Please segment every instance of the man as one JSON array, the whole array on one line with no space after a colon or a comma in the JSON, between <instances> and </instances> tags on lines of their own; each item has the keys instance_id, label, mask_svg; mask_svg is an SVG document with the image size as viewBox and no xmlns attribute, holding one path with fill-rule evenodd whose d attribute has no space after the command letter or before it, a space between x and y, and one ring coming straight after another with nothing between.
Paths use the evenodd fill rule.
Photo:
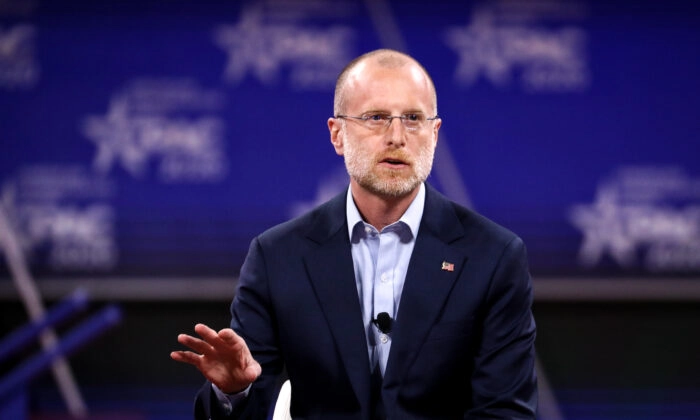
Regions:
<instances>
[{"instance_id":1,"label":"man","mask_svg":"<svg viewBox=\"0 0 700 420\"><path fill-rule=\"evenodd\" d=\"M454 204L426 184L441 125L433 82L423 67L410 56L391 50L376 50L353 60L339 76L335 91L334 116L328 120L331 142L337 154L343 155L350 178L349 190L302 217L274 227L253 240L240 274L239 287L232 305L231 328L217 332L199 323L194 329L201 339L182 334L177 340L194 351L172 352L173 359L195 365L209 380L196 399L196 417L266 419L282 374L289 377L292 387L291 413L294 418L343 419L534 418L537 395L534 362L535 325L531 312L532 294L523 242L514 234L467 209Z\"/></svg>"}]
</instances>

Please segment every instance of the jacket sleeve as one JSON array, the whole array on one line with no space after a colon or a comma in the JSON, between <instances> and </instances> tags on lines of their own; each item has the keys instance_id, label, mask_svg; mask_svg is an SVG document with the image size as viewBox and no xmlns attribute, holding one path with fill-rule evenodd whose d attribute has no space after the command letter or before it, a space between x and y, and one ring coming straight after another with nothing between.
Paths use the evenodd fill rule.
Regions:
<instances>
[{"instance_id":1,"label":"jacket sleeve","mask_svg":"<svg viewBox=\"0 0 700 420\"><path fill-rule=\"evenodd\" d=\"M248 254L241 269L237 291L231 306L232 321L231 326L246 342L253 357L262 366L262 374L252 385L247 397L235 404L230 414L222 407L208 381L202 388L195 399L195 419L215 420L220 419L262 419L267 418L279 388L280 379L283 371L283 363L280 355L273 311L269 300L267 271L265 257L260 241L257 237L251 243Z\"/></svg>"},{"instance_id":2,"label":"jacket sleeve","mask_svg":"<svg viewBox=\"0 0 700 420\"><path fill-rule=\"evenodd\" d=\"M534 419L537 407L537 382L535 368L535 350L534 346L536 329L531 310L532 302L532 283L528 270L525 247L521 239L516 237L507 244L495 268L487 294L482 329L482 338L477 351L472 379L472 391L473 407L464 417L468 419L495 418L502 419Z\"/></svg>"}]
</instances>

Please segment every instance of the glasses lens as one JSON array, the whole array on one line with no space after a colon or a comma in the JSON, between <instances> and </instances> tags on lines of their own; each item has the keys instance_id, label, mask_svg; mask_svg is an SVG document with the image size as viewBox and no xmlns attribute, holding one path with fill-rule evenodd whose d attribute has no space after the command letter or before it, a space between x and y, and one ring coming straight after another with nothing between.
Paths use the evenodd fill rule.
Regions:
<instances>
[{"instance_id":1,"label":"glasses lens","mask_svg":"<svg viewBox=\"0 0 700 420\"><path fill-rule=\"evenodd\" d=\"M383 128L389 125L391 117L387 114L377 113L370 113L364 114L361 118L364 123L368 128L376 130Z\"/></svg>"},{"instance_id":2,"label":"glasses lens","mask_svg":"<svg viewBox=\"0 0 700 420\"><path fill-rule=\"evenodd\" d=\"M402 121L404 125L407 129L416 130L422 127L426 119L423 114L404 114L402 117Z\"/></svg>"}]
</instances>

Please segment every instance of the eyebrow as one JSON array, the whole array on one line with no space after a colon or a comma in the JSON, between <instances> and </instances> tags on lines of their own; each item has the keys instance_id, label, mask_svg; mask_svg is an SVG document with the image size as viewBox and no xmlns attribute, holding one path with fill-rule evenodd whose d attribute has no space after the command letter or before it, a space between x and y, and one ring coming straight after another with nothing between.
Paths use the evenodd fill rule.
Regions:
<instances>
[{"instance_id":1,"label":"eyebrow","mask_svg":"<svg viewBox=\"0 0 700 420\"><path fill-rule=\"evenodd\" d=\"M360 114L375 113L390 114L392 113L384 109L371 109L369 110L364 111ZM427 114L421 110L415 109L409 109L411 110L406 110L401 112L402 116L404 114Z\"/></svg>"}]
</instances>

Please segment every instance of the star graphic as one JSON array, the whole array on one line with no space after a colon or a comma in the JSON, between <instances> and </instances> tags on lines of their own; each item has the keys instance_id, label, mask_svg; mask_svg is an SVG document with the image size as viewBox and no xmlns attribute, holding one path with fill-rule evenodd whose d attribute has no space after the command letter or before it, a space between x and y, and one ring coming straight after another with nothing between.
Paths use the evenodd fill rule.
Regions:
<instances>
[{"instance_id":1,"label":"star graphic","mask_svg":"<svg viewBox=\"0 0 700 420\"><path fill-rule=\"evenodd\" d=\"M103 117L91 116L86 119L83 125L83 134L97 145L97 152L93 162L93 167L98 173L105 174L111 170L115 160L119 159L126 171L135 176L141 176L145 169L147 155L139 146L137 128L134 123L129 117L126 102L119 99L112 101L108 114Z\"/></svg>"},{"instance_id":2,"label":"star graphic","mask_svg":"<svg viewBox=\"0 0 700 420\"><path fill-rule=\"evenodd\" d=\"M580 205L573 208L571 214L571 222L582 231L584 238L579 253L579 260L584 266L592 267L599 263L606 252L619 264L623 267L628 267L635 264L635 257L636 245L635 240L627 233L624 209L618 203L616 191L611 188L601 188L594 203L590 205Z\"/></svg>"},{"instance_id":3,"label":"star graphic","mask_svg":"<svg viewBox=\"0 0 700 420\"><path fill-rule=\"evenodd\" d=\"M218 28L215 33L215 42L228 53L228 59L224 73L225 80L234 83L242 81L248 70L264 84L273 83L277 78L280 67L280 61L274 52L274 40L270 33L271 29L263 25L262 11L258 8L250 8L243 11L240 22L235 25L224 25ZM284 27L277 27L276 31L283 31Z\"/></svg>"},{"instance_id":4,"label":"star graphic","mask_svg":"<svg viewBox=\"0 0 700 420\"><path fill-rule=\"evenodd\" d=\"M472 23L463 27L452 27L446 33L446 43L459 55L459 63L455 71L455 79L464 84L470 85L474 83L482 73L490 81L497 86L505 86L511 82L511 65L504 51L505 48L501 30L493 24L491 14L486 12L476 13Z\"/></svg>"}]
</instances>

